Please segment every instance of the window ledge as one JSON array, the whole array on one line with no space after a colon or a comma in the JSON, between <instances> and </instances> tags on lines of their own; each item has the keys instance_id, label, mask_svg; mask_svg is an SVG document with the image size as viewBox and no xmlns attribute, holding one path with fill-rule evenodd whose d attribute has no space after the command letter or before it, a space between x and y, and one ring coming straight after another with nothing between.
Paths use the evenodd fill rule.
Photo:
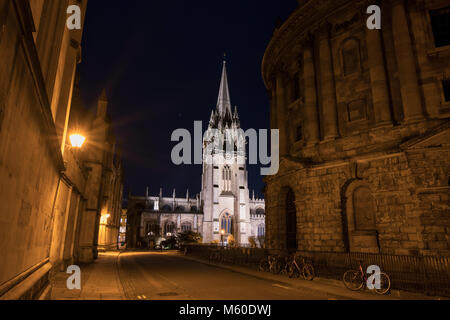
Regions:
<instances>
[{"instance_id":1,"label":"window ledge","mask_svg":"<svg viewBox=\"0 0 450 320\"><path fill-rule=\"evenodd\" d=\"M450 56L450 45L445 46L432 49L427 51L427 55L431 58L435 58L448 57Z\"/></svg>"}]
</instances>

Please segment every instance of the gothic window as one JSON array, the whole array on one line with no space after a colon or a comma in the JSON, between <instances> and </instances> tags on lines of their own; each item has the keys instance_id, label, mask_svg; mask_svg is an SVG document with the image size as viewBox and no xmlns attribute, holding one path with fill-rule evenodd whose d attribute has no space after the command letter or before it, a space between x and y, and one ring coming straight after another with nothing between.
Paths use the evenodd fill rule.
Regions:
<instances>
[{"instance_id":1,"label":"gothic window","mask_svg":"<svg viewBox=\"0 0 450 320\"><path fill-rule=\"evenodd\" d=\"M256 211L256 214L259 215L264 215L265 213L264 209L260 208L259 207Z\"/></svg>"},{"instance_id":2,"label":"gothic window","mask_svg":"<svg viewBox=\"0 0 450 320\"><path fill-rule=\"evenodd\" d=\"M344 42L342 52L342 56L344 76L346 76L358 72L360 69L360 53L359 44L357 40L353 39L349 39Z\"/></svg>"},{"instance_id":3,"label":"gothic window","mask_svg":"<svg viewBox=\"0 0 450 320\"><path fill-rule=\"evenodd\" d=\"M449 79L447 80L443 80L442 85L443 83L444 98L446 102L450 102L450 81Z\"/></svg>"},{"instance_id":4,"label":"gothic window","mask_svg":"<svg viewBox=\"0 0 450 320\"><path fill-rule=\"evenodd\" d=\"M173 222L167 222L165 225L164 231L165 235L172 234L174 233L175 229L175 223Z\"/></svg>"},{"instance_id":5,"label":"gothic window","mask_svg":"<svg viewBox=\"0 0 450 320\"><path fill-rule=\"evenodd\" d=\"M160 231L159 229L159 225L154 221L150 222L149 221L146 225L146 230L145 228L146 235L158 235Z\"/></svg>"},{"instance_id":6,"label":"gothic window","mask_svg":"<svg viewBox=\"0 0 450 320\"><path fill-rule=\"evenodd\" d=\"M184 222L181 226L182 233L183 232L187 232L192 230L192 226L191 223L187 222Z\"/></svg>"},{"instance_id":7,"label":"gothic window","mask_svg":"<svg viewBox=\"0 0 450 320\"><path fill-rule=\"evenodd\" d=\"M225 230L225 234L231 234L233 233L232 216L228 213L226 213L222 216L221 221L221 230Z\"/></svg>"},{"instance_id":8,"label":"gothic window","mask_svg":"<svg viewBox=\"0 0 450 320\"><path fill-rule=\"evenodd\" d=\"M231 189L231 183L232 175L231 170L229 166L225 166L223 169L223 175L224 187L224 191L230 191Z\"/></svg>"},{"instance_id":9,"label":"gothic window","mask_svg":"<svg viewBox=\"0 0 450 320\"><path fill-rule=\"evenodd\" d=\"M186 209L182 206L178 206L176 209L177 212L184 212L185 210Z\"/></svg>"},{"instance_id":10,"label":"gothic window","mask_svg":"<svg viewBox=\"0 0 450 320\"><path fill-rule=\"evenodd\" d=\"M433 34L434 35L435 47L440 47L450 45L450 7L442 8L442 9L430 11L430 15Z\"/></svg>"},{"instance_id":11,"label":"gothic window","mask_svg":"<svg viewBox=\"0 0 450 320\"><path fill-rule=\"evenodd\" d=\"M295 195L291 188L287 193L286 200L286 248L289 250L297 250L297 221L296 214L295 199Z\"/></svg>"},{"instance_id":12,"label":"gothic window","mask_svg":"<svg viewBox=\"0 0 450 320\"><path fill-rule=\"evenodd\" d=\"M258 229L257 233L258 237L264 237L265 235L265 226L264 224L260 224L258 227Z\"/></svg>"},{"instance_id":13,"label":"gothic window","mask_svg":"<svg viewBox=\"0 0 450 320\"><path fill-rule=\"evenodd\" d=\"M376 230L376 226L375 215L373 204L373 198L370 189L367 187L363 186L356 189L353 193L353 206L355 222L355 230Z\"/></svg>"}]
</instances>

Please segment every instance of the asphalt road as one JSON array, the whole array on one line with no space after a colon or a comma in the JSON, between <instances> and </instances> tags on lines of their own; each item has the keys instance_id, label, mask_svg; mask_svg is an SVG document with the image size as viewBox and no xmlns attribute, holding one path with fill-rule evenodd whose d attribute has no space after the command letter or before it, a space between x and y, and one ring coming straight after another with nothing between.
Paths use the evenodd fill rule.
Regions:
<instances>
[{"instance_id":1,"label":"asphalt road","mask_svg":"<svg viewBox=\"0 0 450 320\"><path fill-rule=\"evenodd\" d=\"M138 252L128 252L120 255L119 260L119 279L124 289L126 298L136 300L209 300L213 299L224 300L331 300L338 299L341 297L309 288L303 289L288 287L274 280L264 279L212 266L185 258L179 254L171 252L150 252L146 253Z\"/></svg>"}]
</instances>

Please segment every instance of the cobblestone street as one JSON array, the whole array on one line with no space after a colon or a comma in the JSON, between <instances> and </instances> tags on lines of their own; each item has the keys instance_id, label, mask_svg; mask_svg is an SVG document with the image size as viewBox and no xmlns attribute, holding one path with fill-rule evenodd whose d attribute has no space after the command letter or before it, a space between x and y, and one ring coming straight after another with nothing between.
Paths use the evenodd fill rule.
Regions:
<instances>
[{"instance_id":1,"label":"cobblestone street","mask_svg":"<svg viewBox=\"0 0 450 320\"><path fill-rule=\"evenodd\" d=\"M394 300L439 299L418 294L396 291L387 296L380 296L370 292L353 292L346 289L340 281L318 278L311 282L289 279L283 276L269 274L242 267L213 265L201 260L184 256L177 252L122 252L102 253L94 265L81 267L82 275L82 289L69 291L66 287L66 281L69 275L62 273L58 274L53 284L52 299L57 300Z\"/></svg>"}]
</instances>

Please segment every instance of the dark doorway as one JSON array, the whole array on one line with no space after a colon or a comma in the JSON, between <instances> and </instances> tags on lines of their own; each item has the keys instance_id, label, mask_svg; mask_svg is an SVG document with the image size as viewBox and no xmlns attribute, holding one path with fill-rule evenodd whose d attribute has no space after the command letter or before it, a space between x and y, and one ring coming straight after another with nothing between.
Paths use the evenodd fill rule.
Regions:
<instances>
[{"instance_id":1,"label":"dark doorway","mask_svg":"<svg viewBox=\"0 0 450 320\"><path fill-rule=\"evenodd\" d=\"M295 195L291 188L286 197L286 247L289 251L293 250L297 250L298 246L297 241L297 222L295 202Z\"/></svg>"}]
</instances>

